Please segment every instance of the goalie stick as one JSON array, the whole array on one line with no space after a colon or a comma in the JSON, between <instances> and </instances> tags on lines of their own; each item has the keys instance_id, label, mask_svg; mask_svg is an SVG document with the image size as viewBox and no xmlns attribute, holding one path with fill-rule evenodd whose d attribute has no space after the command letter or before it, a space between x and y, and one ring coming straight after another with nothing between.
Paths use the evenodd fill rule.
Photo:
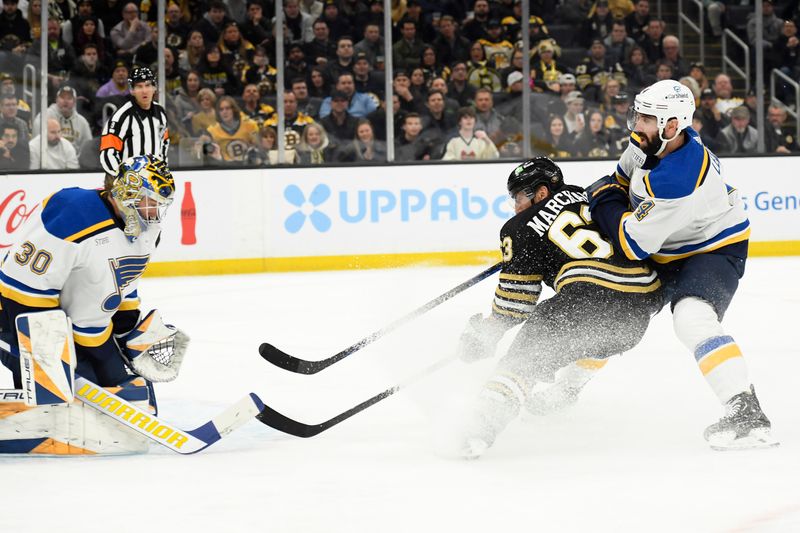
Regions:
<instances>
[{"instance_id":1,"label":"goalie stick","mask_svg":"<svg viewBox=\"0 0 800 533\"><path fill-rule=\"evenodd\" d=\"M351 355L364 347L406 323L421 315L497 272L502 266L502 262L494 265L415 310L398 319L381 329L367 336L351 346L328 358L316 361L301 359L287 353L268 343L263 343L259 348L260 355L266 360L274 365L289 371L302 374L315 374Z\"/></svg>"},{"instance_id":2,"label":"goalie stick","mask_svg":"<svg viewBox=\"0 0 800 533\"><path fill-rule=\"evenodd\" d=\"M264 424L276 430L302 438L312 437L346 420L356 414L381 401L424 377L433 373L458 358L452 356L440 360L434 364L413 375L397 385L382 392L368 399L332 418L324 422L316 424L305 424L290 418L265 405L260 414L255 417Z\"/></svg>"},{"instance_id":3,"label":"goalie stick","mask_svg":"<svg viewBox=\"0 0 800 533\"><path fill-rule=\"evenodd\" d=\"M209 447L257 415L265 406L258 396L252 392L215 417L196 428L191 430L182 430L121 398L108 390L76 374L75 379L75 397L88 406L99 411L157 443L175 452L186 455L196 453ZM0 340L0 348L14 355L18 355L7 342Z\"/></svg>"}]
</instances>

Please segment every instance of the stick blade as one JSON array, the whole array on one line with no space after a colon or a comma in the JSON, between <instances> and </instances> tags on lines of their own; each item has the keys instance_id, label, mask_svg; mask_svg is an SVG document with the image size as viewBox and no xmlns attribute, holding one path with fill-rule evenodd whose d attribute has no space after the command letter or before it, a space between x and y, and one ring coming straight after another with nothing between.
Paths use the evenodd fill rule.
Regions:
<instances>
[{"instance_id":1,"label":"stick blade","mask_svg":"<svg viewBox=\"0 0 800 533\"><path fill-rule=\"evenodd\" d=\"M276 411L269 406L265 406L257 416L256 414L256 419L268 426L274 429L297 437L306 438L313 437L326 429L325 424L311 425L304 424L288 417Z\"/></svg>"},{"instance_id":2,"label":"stick blade","mask_svg":"<svg viewBox=\"0 0 800 533\"><path fill-rule=\"evenodd\" d=\"M302 374L315 374L330 365L325 363L328 360L318 361L309 361L297 358L268 343L262 343L259 348L259 354L267 361L275 366L291 372Z\"/></svg>"}]
</instances>

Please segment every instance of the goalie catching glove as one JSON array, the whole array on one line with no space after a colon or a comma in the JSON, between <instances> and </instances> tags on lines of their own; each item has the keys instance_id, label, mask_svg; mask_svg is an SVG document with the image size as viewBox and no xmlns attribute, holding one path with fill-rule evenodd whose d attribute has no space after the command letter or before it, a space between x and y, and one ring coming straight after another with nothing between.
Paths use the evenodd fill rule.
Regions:
<instances>
[{"instance_id":1,"label":"goalie catching glove","mask_svg":"<svg viewBox=\"0 0 800 533\"><path fill-rule=\"evenodd\" d=\"M185 333L173 326L164 324L160 314L157 310L151 310L136 326L133 330L122 338L125 343L122 351L128 363L135 372L146 379L155 382L168 382L173 380L177 377L190 339Z\"/></svg>"},{"instance_id":2,"label":"goalie catching glove","mask_svg":"<svg viewBox=\"0 0 800 533\"><path fill-rule=\"evenodd\" d=\"M459 355L462 360L469 363L493 356L498 342L502 337L506 331L506 327L492 316L486 318L480 313L471 316L466 327L459 340Z\"/></svg>"}]
</instances>

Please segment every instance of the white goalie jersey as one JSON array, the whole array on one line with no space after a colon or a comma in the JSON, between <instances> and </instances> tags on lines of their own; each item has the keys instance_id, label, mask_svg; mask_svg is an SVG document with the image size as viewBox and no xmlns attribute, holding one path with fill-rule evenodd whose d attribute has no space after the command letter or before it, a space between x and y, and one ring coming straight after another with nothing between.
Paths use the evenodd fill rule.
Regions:
<instances>
[{"instance_id":1,"label":"white goalie jersey","mask_svg":"<svg viewBox=\"0 0 800 533\"><path fill-rule=\"evenodd\" d=\"M132 243L126 236L111 207L101 196L101 191L69 188L56 193L43 202L36 214L26 222L18 242L10 249L0 268L0 289L4 298L24 309L62 308L73 322L74 338L77 346L98 347L108 341L112 332L112 317L119 310L136 310L139 304L137 289L138 282L155 248L160 231L157 226L149 227Z\"/></svg>"},{"instance_id":2,"label":"white goalie jersey","mask_svg":"<svg viewBox=\"0 0 800 533\"><path fill-rule=\"evenodd\" d=\"M645 157L638 145L636 133L631 135L631 142L619 161L616 171L617 179L624 184L629 184L629 195L632 211L624 216L619 226L619 240L622 248L629 259L642 259L650 257L656 262L665 263L747 240L750 233L750 225L737 190L723 183L720 160L703 145L697 133L688 127L685 131L691 139L683 146L660 161L652 169L644 168Z\"/></svg>"}]
</instances>

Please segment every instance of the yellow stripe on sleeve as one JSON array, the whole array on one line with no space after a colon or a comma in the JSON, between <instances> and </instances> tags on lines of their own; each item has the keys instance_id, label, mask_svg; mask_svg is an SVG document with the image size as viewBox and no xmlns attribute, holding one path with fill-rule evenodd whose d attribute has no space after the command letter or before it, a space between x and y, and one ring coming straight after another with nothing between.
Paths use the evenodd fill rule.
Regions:
<instances>
[{"instance_id":1,"label":"yellow stripe on sleeve","mask_svg":"<svg viewBox=\"0 0 800 533\"><path fill-rule=\"evenodd\" d=\"M498 276L502 280L517 281L541 281L544 277L541 275L522 275L516 274L502 273Z\"/></svg>"},{"instance_id":2,"label":"yellow stripe on sleeve","mask_svg":"<svg viewBox=\"0 0 800 533\"><path fill-rule=\"evenodd\" d=\"M114 225L116 223L111 219L107 219L82 230L73 234L63 239L69 242L73 242L78 239L93 232L101 229L106 227Z\"/></svg>"},{"instance_id":3,"label":"yellow stripe on sleeve","mask_svg":"<svg viewBox=\"0 0 800 533\"><path fill-rule=\"evenodd\" d=\"M628 243L624 233L624 224L626 220L633 212L627 212L622 215L619 225L619 241L622 248L627 258L631 260L640 260L633 251Z\"/></svg>"}]
</instances>

